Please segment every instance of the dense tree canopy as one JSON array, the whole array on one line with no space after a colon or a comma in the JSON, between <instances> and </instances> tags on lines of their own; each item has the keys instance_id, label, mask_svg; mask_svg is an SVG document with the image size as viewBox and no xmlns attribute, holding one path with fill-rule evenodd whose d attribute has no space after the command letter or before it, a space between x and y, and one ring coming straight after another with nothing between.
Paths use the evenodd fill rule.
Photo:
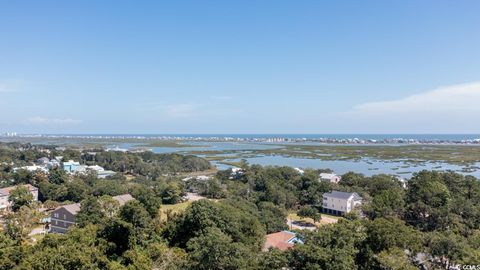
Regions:
<instances>
[{"instance_id":1,"label":"dense tree canopy","mask_svg":"<svg viewBox=\"0 0 480 270\"><path fill-rule=\"evenodd\" d=\"M0 144L0 171L0 185L31 184L38 187L43 207L51 209L62 204L81 202L76 224L65 235L49 234L35 242L29 234L43 216L38 205L32 202L28 191L20 188L12 192L10 198L15 211L4 215L0 237L0 269L276 269L422 269L445 269L460 264L480 265L480 182L476 178L451 172L424 171L414 174L405 187L396 177L388 175L366 176L352 172L344 175L338 184L319 180L319 170L307 170L302 174L290 167L277 167L241 164L242 173L232 175L232 170L220 171L210 179L182 181L183 173L209 169L209 162L198 157L169 154L107 152L100 150L94 155L73 149L59 150L49 146L50 156L59 155L78 160L85 164L97 164L122 173L110 179L98 179L95 174L77 175L66 174L62 169L53 169L50 174L20 170L13 171L13 167L27 165L45 155L38 146L19 144ZM266 234L287 229L287 214L297 214L319 220L323 193L333 190L356 192L364 198L361 211L347 215L337 223L323 226L315 231L295 231L303 243L285 251L274 249L261 252ZM208 197L194 202L185 202L186 191L195 191ZM136 199L121 206L112 196L130 193ZM187 206L180 210L165 212L162 205Z\"/></svg>"}]
</instances>

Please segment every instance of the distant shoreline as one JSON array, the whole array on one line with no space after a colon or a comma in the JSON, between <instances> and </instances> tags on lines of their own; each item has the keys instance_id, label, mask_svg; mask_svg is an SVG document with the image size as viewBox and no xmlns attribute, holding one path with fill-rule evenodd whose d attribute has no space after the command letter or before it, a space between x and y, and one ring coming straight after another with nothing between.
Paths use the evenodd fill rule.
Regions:
<instances>
[{"instance_id":1,"label":"distant shoreline","mask_svg":"<svg viewBox=\"0 0 480 270\"><path fill-rule=\"evenodd\" d=\"M25 134L5 135L0 135L0 139L6 140L23 139L64 139L123 140L127 140L150 141L154 140L165 141L196 141L219 142L236 142L259 143L306 143L335 144L346 145L350 144L357 145L363 145L378 144L382 145L389 144L425 144L446 145L451 144L480 145L480 135L468 134L167 134L163 135L121 134Z\"/></svg>"}]
</instances>

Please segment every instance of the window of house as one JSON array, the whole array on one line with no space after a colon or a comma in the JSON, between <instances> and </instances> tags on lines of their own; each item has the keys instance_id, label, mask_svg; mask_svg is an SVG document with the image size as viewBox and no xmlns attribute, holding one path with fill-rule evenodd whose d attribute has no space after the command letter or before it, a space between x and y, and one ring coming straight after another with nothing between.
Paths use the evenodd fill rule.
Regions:
<instances>
[{"instance_id":1,"label":"window of house","mask_svg":"<svg viewBox=\"0 0 480 270\"><path fill-rule=\"evenodd\" d=\"M54 213L54 217L57 218L59 217L59 214L58 213Z\"/></svg>"}]
</instances>

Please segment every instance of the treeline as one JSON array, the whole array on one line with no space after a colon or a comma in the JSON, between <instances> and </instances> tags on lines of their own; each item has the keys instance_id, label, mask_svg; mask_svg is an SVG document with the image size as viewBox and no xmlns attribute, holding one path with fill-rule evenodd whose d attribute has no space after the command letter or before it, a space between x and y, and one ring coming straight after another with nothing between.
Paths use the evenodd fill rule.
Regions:
<instances>
[{"instance_id":1,"label":"treeline","mask_svg":"<svg viewBox=\"0 0 480 270\"><path fill-rule=\"evenodd\" d=\"M184 172L204 171L211 168L211 164L205 159L191 155L169 154L158 154L148 151L140 153L136 153L113 151L102 151L92 155L85 153L81 156L81 160L86 164L96 164L113 171L119 172L136 174L146 176L153 178L159 177L163 174L174 174Z\"/></svg>"},{"instance_id":2,"label":"treeline","mask_svg":"<svg viewBox=\"0 0 480 270\"><path fill-rule=\"evenodd\" d=\"M44 199L82 201L78 226L64 235L49 235L33 245L27 244L24 231L18 224L34 215L28 210L34 207L20 198L17 203L24 203L8 220L6 230L0 234L0 269L278 269L423 269L445 269L458 264L480 264L480 182L476 178L451 172L423 171L414 175L405 187L397 178L387 175L365 176L355 173L346 173L338 184L320 181L317 170L306 170L303 175L288 167L266 167L243 164L241 173L233 174L231 170L219 171L216 176L208 180L192 180L186 183L168 173L154 177L147 173L128 181L120 177L112 180L98 180L94 175L64 179L62 173L56 171L44 180L26 177L33 184L39 186L42 195ZM273 249L261 252L265 234L286 229L286 213L306 208L319 210L323 193L332 190L358 192L364 199L361 211L348 214L336 224L326 225L314 232L298 231L298 235L305 242L285 251ZM185 211L178 213L160 211L161 205L179 202L187 190L195 190L212 199L193 202ZM117 159L115 153L106 152L94 157L112 157L110 162L126 162L123 157L159 162L159 157L141 157L142 154L124 155ZM121 207L112 206L109 196L130 192L136 200ZM56 197L63 189L68 195L62 198Z\"/></svg>"},{"instance_id":3,"label":"treeline","mask_svg":"<svg viewBox=\"0 0 480 270\"><path fill-rule=\"evenodd\" d=\"M201 171L207 170L212 168L210 163L205 159L191 155L169 154L157 154L150 152L137 153L113 151L104 151L100 149L82 151L73 149L58 150L55 146L47 145L34 145L26 143L0 143L0 187L9 186L15 183L27 183L31 179L35 178L38 173L19 170L15 173L13 168L30 165L42 157L47 157L51 159L59 156L63 157L63 161L73 160L78 161L82 164L87 165L98 165L110 170L123 174L128 173L134 176L142 176L151 179L155 179L164 175L175 175L179 173L183 173ZM66 183L66 175L59 175L61 172L53 170L54 177L53 184ZM117 178L121 176L115 176L112 178ZM16 181L11 182L12 178Z\"/></svg>"},{"instance_id":4,"label":"treeline","mask_svg":"<svg viewBox=\"0 0 480 270\"><path fill-rule=\"evenodd\" d=\"M26 165L36 161L39 158L45 156L45 153L42 152L42 150L54 150L55 146L39 145L33 145L29 143L24 143L14 142L8 143L0 142L0 161L3 165L13 163L20 166Z\"/></svg>"}]
</instances>

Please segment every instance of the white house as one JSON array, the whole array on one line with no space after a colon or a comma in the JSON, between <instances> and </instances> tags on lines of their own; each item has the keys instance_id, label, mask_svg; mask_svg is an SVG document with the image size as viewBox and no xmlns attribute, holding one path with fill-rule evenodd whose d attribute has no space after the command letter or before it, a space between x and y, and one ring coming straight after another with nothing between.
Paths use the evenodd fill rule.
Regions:
<instances>
[{"instance_id":1,"label":"white house","mask_svg":"<svg viewBox=\"0 0 480 270\"><path fill-rule=\"evenodd\" d=\"M230 179L236 179L240 177L244 174L244 172L242 168L235 167L231 167L233 168L230 168L231 172L229 178Z\"/></svg>"},{"instance_id":2,"label":"white house","mask_svg":"<svg viewBox=\"0 0 480 270\"><path fill-rule=\"evenodd\" d=\"M8 209L11 207L11 203L8 201L11 191L15 189L20 186L11 186L13 187L8 187L0 189L0 210L3 210ZM32 193L34 201L38 201L38 189L30 184L25 184L27 185L20 185L26 187L27 187L30 192Z\"/></svg>"},{"instance_id":3,"label":"white house","mask_svg":"<svg viewBox=\"0 0 480 270\"><path fill-rule=\"evenodd\" d=\"M400 183L405 190L407 187L407 180L403 178L397 176L396 178Z\"/></svg>"},{"instance_id":4,"label":"white house","mask_svg":"<svg viewBox=\"0 0 480 270\"><path fill-rule=\"evenodd\" d=\"M15 168L12 170L15 172L20 169L22 169L26 170L30 172L41 171L45 173L48 173L48 168L47 168L43 166L36 165L32 165L30 166L26 166Z\"/></svg>"},{"instance_id":5,"label":"white house","mask_svg":"<svg viewBox=\"0 0 480 270\"><path fill-rule=\"evenodd\" d=\"M338 215L342 215L351 211L362 204L362 198L356 193L336 191L325 193L323 195L322 212L330 214Z\"/></svg>"},{"instance_id":6,"label":"white house","mask_svg":"<svg viewBox=\"0 0 480 270\"><path fill-rule=\"evenodd\" d=\"M320 179L324 181L327 181L333 183L338 183L341 179L341 177L333 173L320 173Z\"/></svg>"},{"instance_id":7,"label":"white house","mask_svg":"<svg viewBox=\"0 0 480 270\"><path fill-rule=\"evenodd\" d=\"M299 174L303 175L304 174L304 170L303 170L299 168L295 168L293 169L299 173Z\"/></svg>"}]
</instances>

